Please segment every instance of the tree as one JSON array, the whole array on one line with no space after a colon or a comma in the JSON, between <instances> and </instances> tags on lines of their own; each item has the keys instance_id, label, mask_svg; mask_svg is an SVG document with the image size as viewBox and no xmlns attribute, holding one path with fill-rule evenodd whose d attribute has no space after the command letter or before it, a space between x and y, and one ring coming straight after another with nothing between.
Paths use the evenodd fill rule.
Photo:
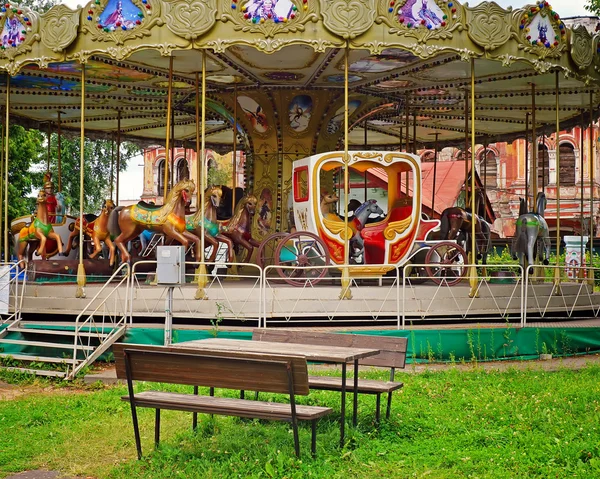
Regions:
<instances>
[{"instance_id":1,"label":"tree","mask_svg":"<svg viewBox=\"0 0 600 479\"><path fill-rule=\"evenodd\" d=\"M84 213L98 213L104 200L110 197L110 190L111 168L113 168L113 181L116 181L116 145L107 140L94 140L86 139L84 145ZM80 140L61 137L61 189L64 196L68 214L79 215L80 185ZM58 171L58 136L54 133L51 137L50 165L55 191L58 191L59 184ZM127 166L127 160L142 152L137 146L128 142L122 142L121 151L120 172L126 171ZM45 159L39 167L46 169Z\"/></svg>"},{"instance_id":2,"label":"tree","mask_svg":"<svg viewBox=\"0 0 600 479\"><path fill-rule=\"evenodd\" d=\"M585 9L591 13L596 15L600 15L600 0L587 0L587 4L583 6Z\"/></svg>"},{"instance_id":3,"label":"tree","mask_svg":"<svg viewBox=\"0 0 600 479\"><path fill-rule=\"evenodd\" d=\"M32 166L38 163L44 151L43 144L43 135L37 130L27 130L18 125L11 125L9 129L8 183L8 212L9 222L14 218L32 213L35 205L35 200L32 196L32 188L39 185L41 187L43 173L32 169Z\"/></svg>"}]
</instances>

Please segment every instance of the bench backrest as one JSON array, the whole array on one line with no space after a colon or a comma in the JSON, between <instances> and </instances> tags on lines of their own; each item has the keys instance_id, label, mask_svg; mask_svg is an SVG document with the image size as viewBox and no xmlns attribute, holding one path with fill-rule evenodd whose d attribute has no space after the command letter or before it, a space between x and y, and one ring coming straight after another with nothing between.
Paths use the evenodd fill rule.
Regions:
<instances>
[{"instance_id":1,"label":"bench backrest","mask_svg":"<svg viewBox=\"0 0 600 479\"><path fill-rule=\"evenodd\" d=\"M293 393L299 395L309 394L307 365L305 357L205 350L173 347L126 344L114 344L113 348L116 364L117 378L127 379L127 361L129 361L130 380L135 380L199 386L289 394L293 384Z\"/></svg>"},{"instance_id":2,"label":"bench backrest","mask_svg":"<svg viewBox=\"0 0 600 479\"><path fill-rule=\"evenodd\" d=\"M308 344L376 349L381 352L377 355L359 359L359 364L363 365L396 368L404 368L406 363L407 338L403 337L379 336L356 334L323 333L272 329L254 329L252 340L263 341Z\"/></svg>"}]
</instances>

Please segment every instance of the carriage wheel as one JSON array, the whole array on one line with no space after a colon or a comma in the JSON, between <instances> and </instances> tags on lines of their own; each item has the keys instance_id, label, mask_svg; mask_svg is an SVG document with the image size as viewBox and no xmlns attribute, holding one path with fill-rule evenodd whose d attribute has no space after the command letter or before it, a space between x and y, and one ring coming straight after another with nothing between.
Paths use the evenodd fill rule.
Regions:
<instances>
[{"instance_id":1,"label":"carriage wheel","mask_svg":"<svg viewBox=\"0 0 600 479\"><path fill-rule=\"evenodd\" d=\"M440 284L444 282L450 286L459 283L467 273L467 255L464 249L455 242L446 241L435 244L428 252L425 259L427 274L435 283Z\"/></svg>"},{"instance_id":2,"label":"carriage wheel","mask_svg":"<svg viewBox=\"0 0 600 479\"><path fill-rule=\"evenodd\" d=\"M277 232L269 235L262 241L258 249L256 261L258 266L264 269L268 266L275 265L275 252L281 240L288 236L288 232ZM274 271L273 269L268 271Z\"/></svg>"},{"instance_id":3,"label":"carriage wheel","mask_svg":"<svg viewBox=\"0 0 600 479\"><path fill-rule=\"evenodd\" d=\"M317 235L307 232L296 232L286 236L286 239L280 240L275 252L274 260L276 265L281 266L293 266L296 268L277 268L278 274L289 284L295 286L304 286L308 283L313 285L319 282L327 273L327 268L322 268L306 269L306 267L321 266L326 266L330 264L330 257L329 252L325 244Z\"/></svg>"}]
</instances>

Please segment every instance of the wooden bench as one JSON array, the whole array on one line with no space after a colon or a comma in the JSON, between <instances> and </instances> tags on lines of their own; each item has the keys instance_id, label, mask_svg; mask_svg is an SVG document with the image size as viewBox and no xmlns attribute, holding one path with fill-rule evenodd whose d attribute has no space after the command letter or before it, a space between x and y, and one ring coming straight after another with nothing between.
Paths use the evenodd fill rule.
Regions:
<instances>
[{"instance_id":1,"label":"wooden bench","mask_svg":"<svg viewBox=\"0 0 600 479\"><path fill-rule=\"evenodd\" d=\"M358 392L362 394L375 394L377 399L376 412L376 420L380 421L380 412L381 394L388 393L387 401L386 418L389 419L393 392L403 387L403 383L394 381L395 368L405 368L407 345L407 338L353 334L320 333L274 329L254 329L252 339L256 341L264 341L321 345L380 349L380 354L360 359L358 364L367 366L390 367L390 381L383 381L358 378ZM342 378L338 377L314 376L309 376L308 380L310 389L342 391ZM352 390L353 377L346 380L346 390Z\"/></svg>"},{"instance_id":2,"label":"wooden bench","mask_svg":"<svg viewBox=\"0 0 600 479\"><path fill-rule=\"evenodd\" d=\"M126 379L129 394L121 399L130 402L138 458L142 457L142 452L137 413L137 407L155 408L155 446L160 442L160 409L187 411L194 413L194 427L196 413L202 413L291 422L293 431L296 456L300 455L298 431L298 420L312 421L311 453L316 455L316 423L318 419L331 413L332 408L312 406L296 405L295 395L309 395L307 364L304 357L235 352L225 352L158 346L115 344L113 348L116 364L117 378ZM289 404L231 398L215 397L212 388L245 389L289 395ZM134 392L133 385L134 380L194 386L194 394L154 391ZM198 386L211 387L209 396L198 396Z\"/></svg>"}]
</instances>

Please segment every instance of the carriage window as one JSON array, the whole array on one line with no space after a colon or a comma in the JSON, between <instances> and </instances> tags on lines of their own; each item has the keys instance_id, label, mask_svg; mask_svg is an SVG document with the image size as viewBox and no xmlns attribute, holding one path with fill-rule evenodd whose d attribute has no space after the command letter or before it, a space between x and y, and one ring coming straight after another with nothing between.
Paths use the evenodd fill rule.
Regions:
<instances>
[{"instance_id":1,"label":"carriage window","mask_svg":"<svg viewBox=\"0 0 600 479\"><path fill-rule=\"evenodd\" d=\"M308 199L308 192L309 188L308 181L308 166L298 167L294 172L294 201L298 202L307 201Z\"/></svg>"}]
</instances>

